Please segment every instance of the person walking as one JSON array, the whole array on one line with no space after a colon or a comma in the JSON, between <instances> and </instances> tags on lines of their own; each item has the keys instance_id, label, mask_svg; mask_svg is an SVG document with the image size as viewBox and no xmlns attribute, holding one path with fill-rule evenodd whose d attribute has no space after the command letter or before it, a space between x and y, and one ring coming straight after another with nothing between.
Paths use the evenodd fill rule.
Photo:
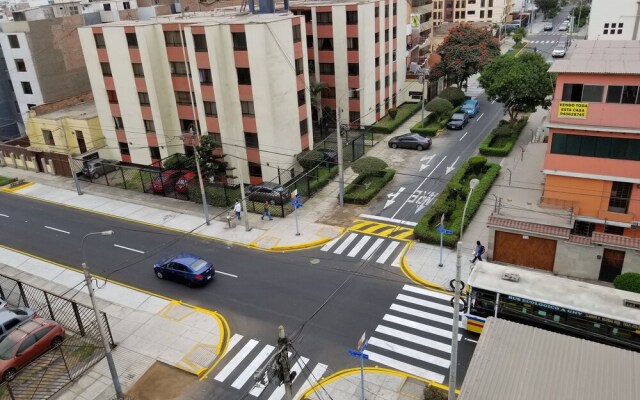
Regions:
<instances>
[{"instance_id":1,"label":"person walking","mask_svg":"<svg viewBox=\"0 0 640 400\"><path fill-rule=\"evenodd\" d=\"M234 209L234 211L238 220L241 220L241 215L242 207L239 201L236 201L236 202L233 209Z\"/></svg>"},{"instance_id":2,"label":"person walking","mask_svg":"<svg viewBox=\"0 0 640 400\"><path fill-rule=\"evenodd\" d=\"M476 242L476 247L474 253L474 259L470 260L473 265L477 260L483 261L482 256L485 252L485 247L481 244L480 240Z\"/></svg>"},{"instance_id":3,"label":"person walking","mask_svg":"<svg viewBox=\"0 0 640 400\"><path fill-rule=\"evenodd\" d=\"M265 218L263 217L268 217L269 221L272 221L273 219L270 212L269 206L269 202L267 201L265 201L264 205L264 209L261 218L262 221Z\"/></svg>"}]
</instances>

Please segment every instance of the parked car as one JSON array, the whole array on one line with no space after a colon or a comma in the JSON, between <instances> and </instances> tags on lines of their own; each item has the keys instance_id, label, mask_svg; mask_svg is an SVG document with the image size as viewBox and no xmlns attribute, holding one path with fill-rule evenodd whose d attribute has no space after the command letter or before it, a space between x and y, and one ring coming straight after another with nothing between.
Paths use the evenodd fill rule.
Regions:
<instances>
[{"instance_id":1,"label":"parked car","mask_svg":"<svg viewBox=\"0 0 640 400\"><path fill-rule=\"evenodd\" d=\"M394 148L403 148L416 149L420 151L431 148L432 140L428 137L424 137L419 134L415 133L408 133L395 137L391 138L388 143L389 147Z\"/></svg>"},{"instance_id":2,"label":"parked car","mask_svg":"<svg viewBox=\"0 0 640 400\"><path fill-rule=\"evenodd\" d=\"M192 171L186 171L176 182L175 187L174 187L176 192L184 194L188 192L189 188L189 187L194 179L197 178L197 174Z\"/></svg>"},{"instance_id":3,"label":"parked car","mask_svg":"<svg viewBox=\"0 0 640 400\"><path fill-rule=\"evenodd\" d=\"M478 101L473 99L469 99L464 102L461 108L461 111L463 111L467 113L469 117L475 117L475 115L479 112L480 106Z\"/></svg>"},{"instance_id":4,"label":"parked car","mask_svg":"<svg viewBox=\"0 0 640 400\"><path fill-rule=\"evenodd\" d=\"M572 18L571 14L568 14L565 19L566 21L570 21Z\"/></svg>"},{"instance_id":5,"label":"parked car","mask_svg":"<svg viewBox=\"0 0 640 400\"><path fill-rule=\"evenodd\" d=\"M562 34L559 39L557 43L557 45L565 44L565 47L569 47L571 44L571 36L567 34Z\"/></svg>"},{"instance_id":6,"label":"parked car","mask_svg":"<svg viewBox=\"0 0 640 400\"><path fill-rule=\"evenodd\" d=\"M568 23L564 22L558 26L558 31L567 31L569 27Z\"/></svg>"},{"instance_id":7,"label":"parked car","mask_svg":"<svg viewBox=\"0 0 640 400\"><path fill-rule=\"evenodd\" d=\"M9 334L8 333L21 323L27 320L37 317L37 314L32 310L28 308L15 307L11 306L7 306L0 309L0 340Z\"/></svg>"},{"instance_id":8,"label":"parked car","mask_svg":"<svg viewBox=\"0 0 640 400\"><path fill-rule=\"evenodd\" d=\"M248 194L247 198L252 201L261 202L267 201L272 204L283 204L290 200L290 194L288 190L282 186L271 182L264 182L259 185L252 185L248 187L249 194Z\"/></svg>"},{"instance_id":9,"label":"parked car","mask_svg":"<svg viewBox=\"0 0 640 400\"><path fill-rule=\"evenodd\" d=\"M322 153L323 153L324 157L322 164L325 167L332 167L337 165L338 161L337 151L335 150L322 148L320 149L314 149L316 150Z\"/></svg>"},{"instance_id":10,"label":"parked car","mask_svg":"<svg viewBox=\"0 0 640 400\"><path fill-rule=\"evenodd\" d=\"M101 176L119 169L119 161L98 158L90 160L84 163L82 170L83 174L92 178L95 179L99 178Z\"/></svg>"},{"instance_id":11,"label":"parked car","mask_svg":"<svg viewBox=\"0 0 640 400\"><path fill-rule=\"evenodd\" d=\"M457 112L452 115L448 121L446 125L449 129L457 129L461 130L462 129L467 125L469 121L468 114L465 112Z\"/></svg>"},{"instance_id":12,"label":"parked car","mask_svg":"<svg viewBox=\"0 0 640 400\"><path fill-rule=\"evenodd\" d=\"M163 259L154 265L154 271L156 276L160 279L168 279L183 283L190 287L200 286L212 280L215 274L215 269L212 264L196 255L188 253L181 253L174 256Z\"/></svg>"},{"instance_id":13,"label":"parked car","mask_svg":"<svg viewBox=\"0 0 640 400\"><path fill-rule=\"evenodd\" d=\"M167 192L173 190L176 183L187 171L175 170L165 170L153 179L151 185L151 189L156 193L162 193Z\"/></svg>"},{"instance_id":14,"label":"parked car","mask_svg":"<svg viewBox=\"0 0 640 400\"><path fill-rule=\"evenodd\" d=\"M553 31L553 23L549 21L550 22L545 22L543 28L544 31Z\"/></svg>"},{"instance_id":15,"label":"parked car","mask_svg":"<svg viewBox=\"0 0 640 400\"><path fill-rule=\"evenodd\" d=\"M19 325L0 342L0 376L3 381L11 381L15 376L18 370L49 350L60 345L64 339L65 331L63 327L57 322L40 318L36 318Z\"/></svg>"},{"instance_id":16,"label":"parked car","mask_svg":"<svg viewBox=\"0 0 640 400\"><path fill-rule=\"evenodd\" d=\"M557 45L552 51L552 57L564 57L566 53L566 47L563 45Z\"/></svg>"}]
</instances>

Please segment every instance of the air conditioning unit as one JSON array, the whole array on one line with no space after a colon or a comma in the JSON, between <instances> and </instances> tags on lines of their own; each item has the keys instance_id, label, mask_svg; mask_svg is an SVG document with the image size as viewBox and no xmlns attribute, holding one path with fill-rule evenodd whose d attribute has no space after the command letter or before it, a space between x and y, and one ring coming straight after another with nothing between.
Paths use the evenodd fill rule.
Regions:
<instances>
[{"instance_id":1,"label":"air conditioning unit","mask_svg":"<svg viewBox=\"0 0 640 400\"><path fill-rule=\"evenodd\" d=\"M504 280L515 282L519 282L520 278L519 274L515 273L504 273L502 277L503 281Z\"/></svg>"}]
</instances>

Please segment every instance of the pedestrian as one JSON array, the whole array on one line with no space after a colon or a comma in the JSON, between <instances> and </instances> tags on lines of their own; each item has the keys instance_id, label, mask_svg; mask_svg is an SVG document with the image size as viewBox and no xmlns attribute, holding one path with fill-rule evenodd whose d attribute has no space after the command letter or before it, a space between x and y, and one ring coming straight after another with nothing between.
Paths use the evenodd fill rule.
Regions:
<instances>
[{"instance_id":1,"label":"pedestrian","mask_svg":"<svg viewBox=\"0 0 640 400\"><path fill-rule=\"evenodd\" d=\"M242 207L239 201L236 201L236 202L233 209L234 209L234 211L238 220L241 220L241 215Z\"/></svg>"},{"instance_id":2,"label":"pedestrian","mask_svg":"<svg viewBox=\"0 0 640 400\"><path fill-rule=\"evenodd\" d=\"M482 256L485 252L485 247L481 244L480 240L476 242L476 247L474 253L474 259L470 260L473 265L477 260L483 261Z\"/></svg>"},{"instance_id":3,"label":"pedestrian","mask_svg":"<svg viewBox=\"0 0 640 400\"><path fill-rule=\"evenodd\" d=\"M265 201L264 205L264 209L261 218L262 221L265 218L263 217L268 217L269 221L272 221L273 219L270 212L269 206L269 202L267 201Z\"/></svg>"}]
</instances>

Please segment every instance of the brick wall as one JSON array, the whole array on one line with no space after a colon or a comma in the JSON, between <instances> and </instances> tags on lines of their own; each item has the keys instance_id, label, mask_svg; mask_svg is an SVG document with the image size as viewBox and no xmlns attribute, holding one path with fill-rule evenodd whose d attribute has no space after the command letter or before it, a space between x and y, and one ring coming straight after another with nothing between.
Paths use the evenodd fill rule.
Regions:
<instances>
[{"instance_id":1,"label":"brick wall","mask_svg":"<svg viewBox=\"0 0 640 400\"><path fill-rule=\"evenodd\" d=\"M93 96L92 92L87 92L82 94L74 96L61 100L55 102L38 105L31 108L31 111L35 111L36 115L41 115L60 110L84 102L93 100Z\"/></svg>"}]
</instances>

